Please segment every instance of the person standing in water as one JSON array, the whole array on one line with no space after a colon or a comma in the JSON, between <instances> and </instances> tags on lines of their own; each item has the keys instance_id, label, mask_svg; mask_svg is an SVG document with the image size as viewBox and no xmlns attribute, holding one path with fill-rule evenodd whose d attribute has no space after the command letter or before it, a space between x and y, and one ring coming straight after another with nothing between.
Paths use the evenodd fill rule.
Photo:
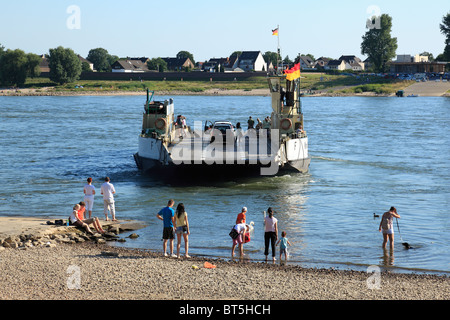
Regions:
<instances>
[{"instance_id":1,"label":"person standing in water","mask_svg":"<svg viewBox=\"0 0 450 320\"><path fill-rule=\"evenodd\" d=\"M169 241L169 248L171 257L177 257L173 251L173 246L174 236L175 232L173 223L175 222L175 213L172 208L174 204L174 199L169 199L167 206L160 210L157 215L156 215L158 219L163 221L163 250L164 256L168 256L167 251L167 241Z\"/></svg>"},{"instance_id":2,"label":"person standing in water","mask_svg":"<svg viewBox=\"0 0 450 320\"><path fill-rule=\"evenodd\" d=\"M243 250L243 246L245 238L245 233L248 232L249 227L245 224L243 220L242 220L233 227L236 231L238 235L234 240L233 238L233 242L231 250L231 254L232 258L234 258L235 252L235 247L238 245L239 248L240 258L243 258L244 255Z\"/></svg>"},{"instance_id":3,"label":"person standing in water","mask_svg":"<svg viewBox=\"0 0 450 320\"><path fill-rule=\"evenodd\" d=\"M245 224L246 223L246 219L247 207L243 206L245 207L242 207L241 211L237 216L236 220L236 224L242 223L241 222Z\"/></svg>"},{"instance_id":4,"label":"person standing in water","mask_svg":"<svg viewBox=\"0 0 450 320\"><path fill-rule=\"evenodd\" d=\"M264 218L265 230L264 238L265 242L265 249L264 253L266 262L268 257L269 251L269 243L271 244L272 252L272 260L276 262L275 254L276 256L276 250L275 246L276 242L278 239L278 221L273 215L273 210L270 206L268 209L268 216Z\"/></svg>"},{"instance_id":5,"label":"person standing in water","mask_svg":"<svg viewBox=\"0 0 450 320\"><path fill-rule=\"evenodd\" d=\"M276 245L280 244L280 263L282 263L282 256L284 253L285 259L286 263L287 262L288 256L287 247L288 245L291 246L291 244L287 238L286 237L286 233L284 230L281 235L281 239L278 240Z\"/></svg>"},{"instance_id":6,"label":"person standing in water","mask_svg":"<svg viewBox=\"0 0 450 320\"><path fill-rule=\"evenodd\" d=\"M388 239L389 239L390 243L390 249L393 250L394 246L394 237L393 222L393 218L401 218L397 211L395 207L391 207L389 211L384 213L381 219L381 221L379 227L379 232L382 232L383 236L383 242L382 246L384 250L386 247Z\"/></svg>"},{"instance_id":7,"label":"person standing in water","mask_svg":"<svg viewBox=\"0 0 450 320\"><path fill-rule=\"evenodd\" d=\"M175 223L177 239L177 258L180 258L181 236L183 236L185 245L185 256L186 258L190 258L188 251L189 244L188 237L190 233L189 228L189 224L187 214L183 203L179 203L176 210L175 215Z\"/></svg>"}]
</instances>

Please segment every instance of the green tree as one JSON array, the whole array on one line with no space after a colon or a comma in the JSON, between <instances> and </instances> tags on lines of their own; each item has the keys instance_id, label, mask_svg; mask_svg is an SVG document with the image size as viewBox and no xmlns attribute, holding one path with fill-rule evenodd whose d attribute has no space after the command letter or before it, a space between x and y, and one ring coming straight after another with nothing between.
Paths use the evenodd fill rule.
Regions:
<instances>
[{"instance_id":1,"label":"green tree","mask_svg":"<svg viewBox=\"0 0 450 320\"><path fill-rule=\"evenodd\" d=\"M4 46L3 47L0 43L0 65L1 67L1 58L5 51L3 50L5 49ZM2 81L1 68L0 69L0 84L2 84Z\"/></svg>"},{"instance_id":2,"label":"green tree","mask_svg":"<svg viewBox=\"0 0 450 320\"><path fill-rule=\"evenodd\" d=\"M90 66L88 62L84 61L82 63L82 70L83 74L85 72L93 72L93 71Z\"/></svg>"},{"instance_id":3,"label":"green tree","mask_svg":"<svg viewBox=\"0 0 450 320\"><path fill-rule=\"evenodd\" d=\"M111 67L115 62L119 60L119 57L115 55L109 55L108 60L110 67L109 69L111 69Z\"/></svg>"},{"instance_id":4,"label":"green tree","mask_svg":"<svg viewBox=\"0 0 450 320\"><path fill-rule=\"evenodd\" d=\"M361 53L368 56L369 60L373 63L374 71L379 72L385 72L387 68L387 64L391 59L395 57L397 48L397 38L391 38L392 23L392 19L388 14L383 14L378 17L373 17L373 20L378 22L373 25L365 25L369 29L362 38L363 40L361 47Z\"/></svg>"},{"instance_id":5,"label":"green tree","mask_svg":"<svg viewBox=\"0 0 450 320\"><path fill-rule=\"evenodd\" d=\"M167 71L168 67L167 66L167 62L162 59L163 58L157 57L159 58L154 58L148 61L147 64L149 70L156 70L160 72L162 72Z\"/></svg>"},{"instance_id":6,"label":"green tree","mask_svg":"<svg viewBox=\"0 0 450 320\"><path fill-rule=\"evenodd\" d=\"M274 67L277 67L278 54L276 52L272 52L268 51L263 54L264 61L269 65L271 62Z\"/></svg>"},{"instance_id":7,"label":"green tree","mask_svg":"<svg viewBox=\"0 0 450 320\"><path fill-rule=\"evenodd\" d=\"M92 49L90 50L86 59L93 63L94 67L94 69L98 71L99 72L110 72L111 70L111 66L114 62L118 60L118 57L114 56L111 56L106 49L102 48L95 48L97 49Z\"/></svg>"},{"instance_id":8,"label":"green tree","mask_svg":"<svg viewBox=\"0 0 450 320\"><path fill-rule=\"evenodd\" d=\"M177 59L184 59L189 58L194 65L195 65L195 62L193 54L189 53L191 52L185 51L180 51L176 56Z\"/></svg>"},{"instance_id":9,"label":"green tree","mask_svg":"<svg viewBox=\"0 0 450 320\"><path fill-rule=\"evenodd\" d=\"M289 58L288 54L283 60L283 64L288 65L290 65L294 62Z\"/></svg>"},{"instance_id":10,"label":"green tree","mask_svg":"<svg viewBox=\"0 0 450 320\"><path fill-rule=\"evenodd\" d=\"M434 57L432 53L425 51L421 53L418 55L423 56L427 56L429 61L430 62L434 61Z\"/></svg>"},{"instance_id":11,"label":"green tree","mask_svg":"<svg viewBox=\"0 0 450 320\"><path fill-rule=\"evenodd\" d=\"M57 48L49 50L49 56L50 80L59 84L63 84L73 82L79 79L82 69L82 64L80 60L73 50L69 48L63 48L61 45Z\"/></svg>"},{"instance_id":12,"label":"green tree","mask_svg":"<svg viewBox=\"0 0 450 320\"><path fill-rule=\"evenodd\" d=\"M27 56L27 75L32 78L35 78L39 76L41 72L40 69L39 65L42 59L40 56L32 53L28 53Z\"/></svg>"},{"instance_id":13,"label":"green tree","mask_svg":"<svg viewBox=\"0 0 450 320\"><path fill-rule=\"evenodd\" d=\"M445 35L446 39L445 42L445 46L443 56L443 60L448 61L450 61L450 12L448 13L443 18L442 22L440 25L440 30L443 35Z\"/></svg>"},{"instance_id":14,"label":"green tree","mask_svg":"<svg viewBox=\"0 0 450 320\"><path fill-rule=\"evenodd\" d=\"M5 85L10 86L16 86L20 87L24 85L28 74L27 65L28 61L25 52L19 49L13 50L8 49L8 50L2 53L0 59L0 76L1 74L0 82Z\"/></svg>"}]
</instances>

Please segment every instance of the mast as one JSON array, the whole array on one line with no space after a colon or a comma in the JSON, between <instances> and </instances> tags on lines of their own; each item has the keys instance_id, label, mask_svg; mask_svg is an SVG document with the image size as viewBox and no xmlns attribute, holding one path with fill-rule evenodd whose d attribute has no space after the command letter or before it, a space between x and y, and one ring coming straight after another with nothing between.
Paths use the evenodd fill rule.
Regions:
<instances>
[{"instance_id":1,"label":"mast","mask_svg":"<svg viewBox=\"0 0 450 320\"><path fill-rule=\"evenodd\" d=\"M277 49L277 69L279 70L281 58L280 40L279 37L279 25L277 25L277 42L278 40Z\"/></svg>"},{"instance_id":2,"label":"mast","mask_svg":"<svg viewBox=\"0 0 450 320\"><path fill-rule=\"evenodd\" d=\"M279 30L279 25L277 25L277 28L271 31L274 33L272 34L277 36L277 73L280 74L280 61L281 63L281 70L282 68L281 50L280 47ZM282 73L282 70L281 71Z\"/></svg>"}]
</instances>

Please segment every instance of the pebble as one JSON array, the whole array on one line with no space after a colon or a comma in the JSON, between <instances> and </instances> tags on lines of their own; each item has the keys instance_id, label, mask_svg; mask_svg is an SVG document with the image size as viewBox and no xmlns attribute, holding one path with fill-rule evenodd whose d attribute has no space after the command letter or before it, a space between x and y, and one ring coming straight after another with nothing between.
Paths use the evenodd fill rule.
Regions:
<instances>
[{"instance_id":1,"label":"pebble","mask_svg":"<svg viewBox=\"0 0 450 320\"><path fill-rule=\"evenodd\" d=\"M66 234L30 235L11 236L0 240L0 282L2 286L0 293L0 300L82 300L91 299L108 300L112 299L135 300L227 300L231 299L248 300L382 300L447 300L450 296L450 282L448 277L435 275L390 273L384 272L380 274L380 284L378 288L369 288L368 280L374 274L364 272L327 269L303 268L296 265L283 265L268 263L257 263L238 259L230 261L197 257L179 259L164 257L161 253L144 250L105 246L106 241L114 241L117 237L108 238L99 236L91 237L79 232L73 232ZM204 268L206 261L217 267L213 269Z\"/></svg>"},{"instance_id":2,"label":"pebble","mask_svg":"<svg viewBox=\"0 0 450 320\"><path fill-rule=\"evenodd\" d=\"M61 299L79 300L92 299L159 300L164 299L201 300L216 299L271 300L275 299L302 300L385 300L393 298L397 300L447 300L450 295L450 280L444 276L381 273L381 287L377 289L368 289L367 280L371 275L364 272L331 270L327 269L307 269L295 266L235 261L214 260L197 257L179 259L164 257L159 253L135 249L99 246L93 242L85 242L72 245L61 243L55 246L47 247L42 245L21 250L6 248L0 251L0 282L2 286L0 293L0 299L29 300L42 299L46 300ZM215 269L207 269L203 267L205 260L217 265ZM79 287L75 288L71 287L74 278L79 277Z\"/></svg>"}]
</instances>

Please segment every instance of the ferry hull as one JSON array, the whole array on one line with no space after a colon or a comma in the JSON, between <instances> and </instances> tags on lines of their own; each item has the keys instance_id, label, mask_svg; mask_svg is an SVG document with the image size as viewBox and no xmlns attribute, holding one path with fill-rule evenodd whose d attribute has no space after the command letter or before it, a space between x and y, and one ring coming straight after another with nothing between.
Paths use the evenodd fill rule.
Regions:
<instances>
[{"instance_id":1,"label":"ferry hull","mask_svg":"<svg viewBox=\"0 0 450 320\"><path fill-rule=\"evenodd\" d=\"M165 165L156 160L139 156L137 152L134 156L138 168L145 174L151 174L157 176L165 176L169 177L174 176L182 176L187 178L192 177L200 177L213 178L224 177L222 178L241 176L262 176L261 169L268 168L267 165L246 163L242 164L208 164L204 162L200 164L182 164L176 165L172 163ZM306 173L308 172L311 158L286 162L285 164L280 166L275 170L273 175L283 174L287 172Z\"/></svg>"},{"instance_id":2,"label":"ferry hull","mask_svg":"<svg viewBox=\"0 0 450 320\"><path fill-rule=\"evenodd\" d=\"M204 154L200 153L200 158L193 158L188 161L181 162L174 160L175 154L171 154L176 151L172 145L169 151L161 141L157 139L140 137L139 144L139 152L133 155L138 168L145 173L170 175L181 172L185 175L205 176L232 175L242 176L251 175L276 175L287 171L304 173L309 170L310 160L307 148L308 143L306 138L289 140L279 148L278 153L274 156L270 157L265 154L249 154L247 144L247 158L238 157L237 147L232 145L228 147L228 154L224 146L223 159L213 159L205 157Z\"/></svg>"}]
</instances>

